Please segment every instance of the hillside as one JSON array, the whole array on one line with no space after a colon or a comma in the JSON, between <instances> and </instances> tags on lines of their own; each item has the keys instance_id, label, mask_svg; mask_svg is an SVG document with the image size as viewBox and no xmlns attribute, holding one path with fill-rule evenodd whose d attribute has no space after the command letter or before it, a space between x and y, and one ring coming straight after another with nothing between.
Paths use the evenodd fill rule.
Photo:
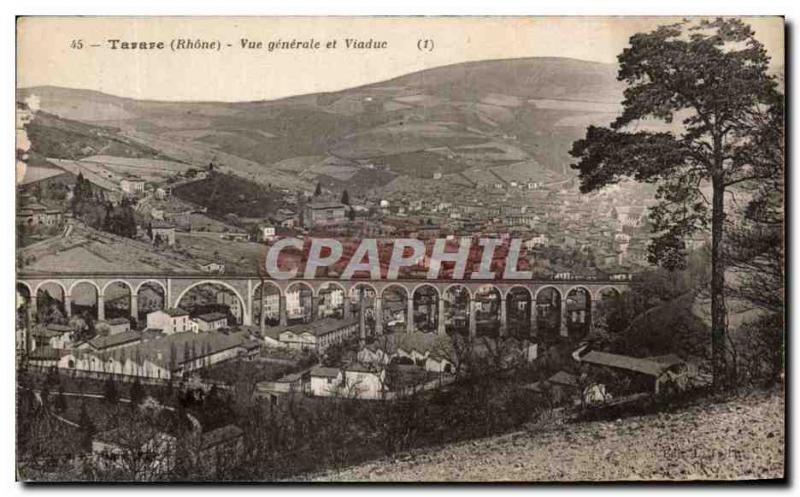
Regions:
<instances>
[{"instance_id":1,"label":"hillside","mask_svg":"<svg viewBox=\"0 0 800 497\"><path fill-rule=\"evenodd\" d=\"M163 157L159 151L141 144L126 139L119 134L119 130L111 127L96 126L65 118L45 112L37 112L33 120L27 125L26 130L33 151L41 156L66 159L74 159L103 154L113 156L137 158L156 158Z\"/></svg>"},{"instance_id":2,"label":"hillside","mask_svg":"<svg viewBox=\"0 0 800 497\"><path fill-rule=\"evenodd\" d=\"M315 480L340 482L371 481L427 482L432 481L594 481L773 479L784 476L785 404L782 392L763 393L759 392L714 403L705 401L682 410L616 420L552 426L495 437L459 443L431 450L421 450L399 455L393 459L375 461L340 471L317 475Z\"/></svg>"},{"instance_id":3,"label":"hillside","mask_svg":"<svg viewBox=\"0 0 800 497\"><path fill-rule=\"evenodd\" d=\"M58 118L93 125L114 134L120 143L134 143L146 150L189 163L215 162L257 182L287 187L308 185L318 181L338 183L357 177L353 187L366 189L384 186L399 176L428 179L434 173L454 174L475 167L503 168L513 164L570 176L568 151L573 140L581 137L588 123L606 124L615 117L622 92L614 65L559 58L527 58L464 63L430 69L339 92L305 95L270 101L232 103L139 101L86 90L46 87L19 89L16 96L21 101L35 94L43 111ZM317 157L316 167L305 167L301 174L286 165L310 157ZM91 154L138 156L136 151L123 148L118 155L93 145ZM54 147L40 140L34 147ZM70 159L83 152L69 149ZM51 126L56 136L61 128Z\"/></svg>"}]
</instances>

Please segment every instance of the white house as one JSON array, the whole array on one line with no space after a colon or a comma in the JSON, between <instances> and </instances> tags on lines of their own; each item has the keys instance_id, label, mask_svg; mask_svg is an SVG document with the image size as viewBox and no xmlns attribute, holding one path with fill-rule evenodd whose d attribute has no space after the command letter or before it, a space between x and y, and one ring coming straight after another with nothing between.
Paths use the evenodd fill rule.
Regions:
<instances>
[{"instance_id":1,"label":"white house","mask_svg":"<svg viewBox=\"0 0 800 497\"><path fill-rule=\"evenodd\" d=\"M543 247L549 245L549 237L545 234L539 234L525 241L524 245L526 249L532 249L536 247Z\"/></svg>"},{"instance_id":2,"label":"white house","mask_svg":"<svg viewBox=\"0 0 800 497\"><path fill-rule=\"evenodd\" d=\"M225 269L225 264L217 261L210 261L204 263L200 265L200 269L205 272L214 273L224 273Z\"/></svg>"},{"instance_id":3,"label":"white house","mask_svg":"<svg viewBox=\"0 0 800 497\"><path fill-rule=\"evenodd\" d=\"M192 325L188 311L180 308L169 308L171 309L159 310L152 312L147 315L147 328L159 330L168 335L181 332L192 331Z\"/></svg>"},{"instance_id":4,"label":"white house","mask_svg":"<svg viewBox=\"0 0 800 497\"><path fill-rule=\"evenodd\" d=\"M276 234L276 227L269 225L263 225L259 226L260 236L261 241L269 241L275 238Z\"/></svg>"},{"instance_id":5,"label":"white house","mask_svg":"<svg viewBox=\"0 0 800 497\"><path fill-rule=\"evenodd\" d=\"M342 375L340 389L342 394L348 398L371 399L378 399L383 398L386 391L385 378L386 380L386 372L385 368L371 368L357 363L353 363L342 368Z\"/></svg>"},{"instance_id":6,"label":"white house","mask_svg":"<svg viewBox=\"0 0 800 497\"><path fill-rule=\"evenodd\" d=\"M285 293L286 303L286 313L288 319L293 319L302 318L304 314L304 308L302 304L302 294L300 290L295 288Z\"/></svg>"},{"instance_id":7,"label":"white house","mask_svg":"<svg viewBox=\"0 0 800 497\"><path fill-rule=\"evenodd\" d=\"M321 396L326 397L335 395L341 383L341 371L336 368L318 366L312 369L309 376L309 393L314 396Z\"/></svg>"},{"instance_id":8,"label":"white house","mask_svg":"<svg viewBox=\"0 0 800 497\"><path fill-rule=\"evenodd\" d=\"M127 175L121 179L120 183L120 187L125 194L133 195L143 193L145 189L145 182L144 180L133 175Z\"/></svg>"}]
</instances>

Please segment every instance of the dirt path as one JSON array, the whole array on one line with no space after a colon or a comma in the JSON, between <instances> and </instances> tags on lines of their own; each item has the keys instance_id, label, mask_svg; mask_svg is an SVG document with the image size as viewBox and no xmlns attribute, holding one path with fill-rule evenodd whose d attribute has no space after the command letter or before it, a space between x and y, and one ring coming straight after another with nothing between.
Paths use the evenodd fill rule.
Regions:
<instances>
[{"instance_id":1,"label":"dirt path","mask_svg":"<svg viewBox=\"0 0 800 497\"><path fill-rule=\"evenodd\" d=\"M609 422L595 422L555 427L542 432L519 432L498 437L459 443L441 448L404 454L390 460L379 460L344 470L315 476L320 481L557 481L743 479L781 478L784 470L784 398L778 393L758 393L721 403L695 406L679 412L635 417Z\"/></svg>"}]
</instances>

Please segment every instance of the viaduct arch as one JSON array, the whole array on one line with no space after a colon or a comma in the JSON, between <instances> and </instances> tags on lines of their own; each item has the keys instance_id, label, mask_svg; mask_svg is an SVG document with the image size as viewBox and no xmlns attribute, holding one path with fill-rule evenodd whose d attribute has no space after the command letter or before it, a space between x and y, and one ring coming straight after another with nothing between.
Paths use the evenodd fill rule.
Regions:
<instances>
[{"instance_id":1,"label":"viaduct arch","mask_svg":"<svg viewBox=\"0 0 800 497\"><path fill-rule=\"evenodd\" d=\"M104 299L106 290L114 283L121 284L129 289L131 296L131 315L135 317L138 313L137 296L146 283L155 286L163 290L165 307L176 307L184 295L191 289L203 284L216 285L225 288L234 294L241 308L242 325L253 325L254 301L262 285L277 291L280 301L280 324L286 324L286 294L290 287L299 283L309 288L315 301L319 297L319 290L324 286L341 288L345 293L345 306L349 308L349 297L353 289L360 285L368 285L374 291L376 312L379 316L385 291L391 287L404 292L408 303L407 316L413 316L415 291L424 286L432 286L439 301L436 332L445 334L443 297L452 288L458 286L465 288L469 297L470 335L475 335L475 296L479 289L490 288L500 296L500 333L502 337L508 332L507 309L510 293L527 292L531 308L530 317L532 330L537 333L537 301L542 291L549 288L553 289L559 297L561 322L559 331L562 336L567 336L565 316L567 298L572 290L584 289L589 299L589 319L591 324L597 301L608 291L624 292L629 286L627 281L593 280L380 280L359 279L345 280L331 278L278 280L264 279L256 275L228 275L213 277L207 274L117 274L95 273L65 274L19 273L17 282L31 290L30 311L36 315L37 293L47 284L54 284L62 290L65 308L70 315L71 290L79 284L87 283L96 289L98 298L98 319L103 319L100 302Z\"/></svg>"}]
</instances>

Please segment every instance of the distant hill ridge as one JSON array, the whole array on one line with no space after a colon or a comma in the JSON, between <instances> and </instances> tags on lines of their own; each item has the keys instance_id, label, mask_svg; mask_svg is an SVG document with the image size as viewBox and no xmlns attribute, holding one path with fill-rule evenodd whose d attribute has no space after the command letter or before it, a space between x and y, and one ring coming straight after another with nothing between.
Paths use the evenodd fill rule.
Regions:
<instances>
[{"instance_id":1,"label":"distant hill ridge","mask_svg":"<svg viewBox=\"0 0 800 497\"><path fill-rule=\"evenodd\" d=\"M463 90L469 88L486 92L495 92L535 98L557 98L563 95L573 95L568 99L615 103L620 101L622 84L616 81L617 65L571 58L549 57L526 57L462 62L421 70L386 80L321 94L345 94L349 92L401 85L424 89L435 89L439 93L439 87L454 85ZM318 94L304 94L273 99L231 102L183 100L153 100L124 97L89 89L78 89L48 85L17 89L17 98L21 100L31 93L43 97L69 97L86 99L90 98L98 102L113 102L124 106L123 101L134 103L171 105L178 104L229 105L253 103L276 103ZM599 93L589 92L588 88L602 89ZM583 94L583 98L575 97L575 94Z\"/></svg>"},{"instance_id":2,"label":"distant hill ridge","mask_svg":"<svg viewBox=\"0 0 800 497\"><path fill-rule=\"evenodd\" d=\"M256 182L291 187L299 182L351 182L352 191L383 186L397 176L427 179L436 171L452 175L475 167L500 167L513 162L529 162L532 176L542 167L559 175L570 175L568 150L589 124L608 124L618 112L623 86L616 79L616 65L562 58L521 58L465 62L422 70L383 81L337 91L250 102L198 102L135 100L85 89L72 89L48 86L17 89L17 97L21 102L36 94L41 110L60 118L118 130L120 141L155 150L162 156L199 164L214 160ZM286 169L287 160L311 156L321 156L319 163L304 166L302 173ZM346 161L370 161L385 169L358 170L359 165ZM325 160L340 157L351 170L331 168Z\"/></svg>"}]
</instances>

